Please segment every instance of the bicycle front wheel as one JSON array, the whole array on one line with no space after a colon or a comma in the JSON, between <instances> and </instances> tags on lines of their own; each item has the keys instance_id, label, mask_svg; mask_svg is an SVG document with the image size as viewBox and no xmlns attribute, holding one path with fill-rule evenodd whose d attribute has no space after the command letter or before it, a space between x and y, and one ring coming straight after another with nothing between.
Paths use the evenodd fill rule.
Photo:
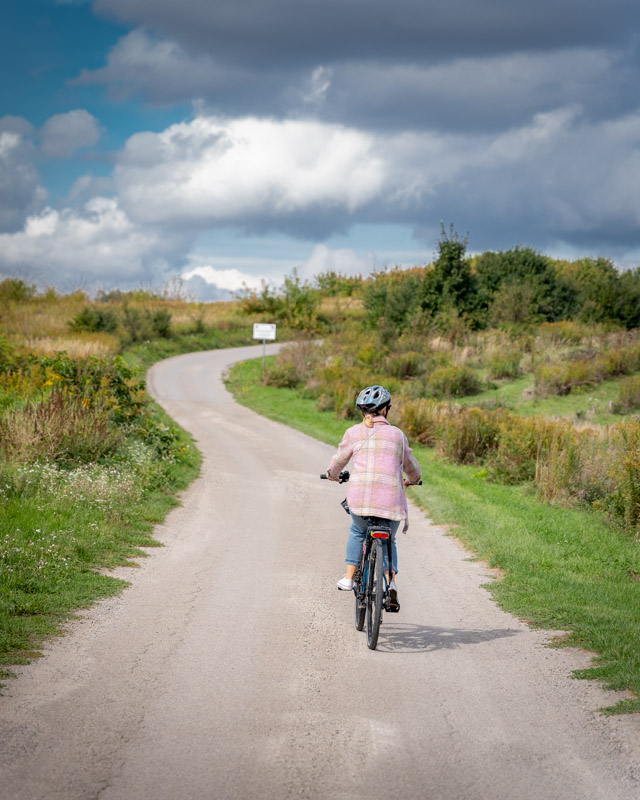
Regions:
<instances>
[{"instance_id":1,"label":"bicycle front wheel","mask_svg":"<svg viewBox=\"0 0 640 800\"><path fill-rule=\"evenodd\" d=\"M370 556L366 598L367 624L367 644L370 649L375 649L377 645L383 605L384 583L382 545L380 540L376 539L373 543Z\"/></svg>"}]
</instances>

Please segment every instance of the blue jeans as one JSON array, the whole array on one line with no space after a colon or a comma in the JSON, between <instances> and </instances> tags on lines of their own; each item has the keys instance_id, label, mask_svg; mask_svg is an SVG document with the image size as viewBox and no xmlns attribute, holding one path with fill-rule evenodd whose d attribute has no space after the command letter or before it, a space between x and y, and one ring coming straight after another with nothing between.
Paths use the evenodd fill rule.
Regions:
<instances>
[{"instance_id":1,"label":"blue jeans","mask_svg":"<svg viewBox=\"0 0 640 800\"><path fill-rule=\"evenodd\" d=\"M350 512L352 521L347 545L345 563L353 565L359 566L361 562L364 541L366 536L367 519ZM395 538L400 522L396 520L389 520L391 531L392 567L392 572L397 572L397 552ZM383 539L384 570L388 572L388 552L387 541Z\"/></svg>"}]
</instances>

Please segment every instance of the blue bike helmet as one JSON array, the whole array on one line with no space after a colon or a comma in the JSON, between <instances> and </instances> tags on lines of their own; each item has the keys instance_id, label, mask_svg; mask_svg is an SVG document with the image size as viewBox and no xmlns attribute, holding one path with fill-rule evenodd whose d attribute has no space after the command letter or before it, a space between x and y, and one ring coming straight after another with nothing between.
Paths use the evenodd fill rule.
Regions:
<instances>
[{"instance_id":1,"label":"blue bike helmet","mask_svg":"<svg viewBox=\"0 0 640 800\"><path fill-rule=\"evenodd\" d=\"M365 388L361 391L356 400L356 405L359 410L364 413L371 413L377 411L382 411L386 406L390 405L391 397L390 392L380 385L374 385Z\"/></svg>"}]
</instances>

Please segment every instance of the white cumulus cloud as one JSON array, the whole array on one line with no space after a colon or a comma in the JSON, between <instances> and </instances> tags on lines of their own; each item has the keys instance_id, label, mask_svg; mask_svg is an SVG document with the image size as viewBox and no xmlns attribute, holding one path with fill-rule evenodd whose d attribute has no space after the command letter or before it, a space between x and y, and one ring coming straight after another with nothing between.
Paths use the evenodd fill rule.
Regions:
<instances>
[{"instance_id":1,"label":"white cumulus cloud","mask_svg":"<svg viewBox=\"0 0 640 800\"><path fill-rule=\"evenodd\" d=\"M0 265L6 272L26 267L49 283L61 285L65 282L81 280L134 283L167 269L166 256L175 255L177 243L168 235L149 227L143 228L133 223L113 198L95 197L79 209L67 209L60 211L46 207L41 213L28 218L21 232L0 234Z\"/></svg>"},{"instance_id":2,"label":"white cumulus cloud","mask_svg":"<svg viewBox=\"0 0 640 800\"><path fill-rule=\"evenodd\" d=\"M191 269L181 274L182 279L189 280L195 277L201 277L206 283L228 292L235 292L244 288L254 289L255 290L259 289L266 278L245 273L235 268L225 269L218 269L210 265L203 265Z\"/></svg>"},{"instance_id":3,"label":"white cumulus cloud","mask_svg":"<svg viewBox=\"0 0 640 800\"><path fill-rule=\"evenodd\" d=\"M312 121L247 118L229 120L200 116L189 122L174 125L159 134L144 133L131 136L119 158L115 173L116 185L123 203L132 215L144 222L186 221L201 224L257 218L277 220L323 207L350 214L375 198L384 184L384 162L373 150L374 137L362 132Z\"/></svg>"}]
</instances>

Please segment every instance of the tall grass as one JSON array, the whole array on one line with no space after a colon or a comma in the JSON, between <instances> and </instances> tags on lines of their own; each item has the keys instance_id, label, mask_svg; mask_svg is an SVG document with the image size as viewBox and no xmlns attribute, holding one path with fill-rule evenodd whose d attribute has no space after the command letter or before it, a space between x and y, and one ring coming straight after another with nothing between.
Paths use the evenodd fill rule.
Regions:
<instances>
[{"instance_id":1,"label":"tall grass","mask_svg":"<svg viewBox=\"0 0 640 800\"><path fill-rule=\"evenodd\" d=\"M115 453L122 444L124 436L113 421L110 408L103 397L93 401L87 398L66 394L60 386L55 386L47 396L39 401L28 401L24 407L14 409L0 417L0 459L15 463L27 463L40 461L65 462L72 463L97 461Z\"/></svg>"}]
</instances>

